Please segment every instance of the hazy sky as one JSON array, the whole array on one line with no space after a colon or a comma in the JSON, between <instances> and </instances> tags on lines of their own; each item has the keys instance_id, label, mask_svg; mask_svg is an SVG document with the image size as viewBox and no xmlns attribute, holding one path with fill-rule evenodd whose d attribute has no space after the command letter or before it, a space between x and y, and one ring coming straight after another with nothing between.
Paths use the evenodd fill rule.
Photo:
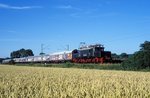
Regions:
<instances>
[{"instance_id":1,"label":"hazy sky","mask_svg":"<svg viewBox=\"0 0 150 98\"><path fill-rule=\"evenodd\" d=\"M9 57L10 52L16 50L23 48L28 49L32 49L35 55L39 54L41 50L41 44L43 43L45 48L43 52L48 53L65 50L67 44L69 44L70 50L78 48L80 42L86 42L87 44L100 43L104 45L106 50L108 50L118 54L124 52L129 53L133 53L139 49L139 45L146 40L150 40L150 0L0 0L0 57Z\"/></svg>"}]
</instances>

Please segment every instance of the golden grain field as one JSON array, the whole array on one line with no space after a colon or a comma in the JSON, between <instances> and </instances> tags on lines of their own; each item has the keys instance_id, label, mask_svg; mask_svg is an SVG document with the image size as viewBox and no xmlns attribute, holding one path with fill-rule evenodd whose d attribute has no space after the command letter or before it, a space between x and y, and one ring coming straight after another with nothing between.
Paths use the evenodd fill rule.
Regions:
<instances>
[{"instance_id":1,"label":"golden grain field","mask_svg":"<svg viewBox=\"0 0 150 98\"><path fill-rule=\"evenodd\" d=\"M150 73L148 72L138 72L120 71L116 71L96 70L81 69L63 68L58 68L26 67L12 66L0 65L0 98L150 98Z\"/></svg>"}]
</instances>

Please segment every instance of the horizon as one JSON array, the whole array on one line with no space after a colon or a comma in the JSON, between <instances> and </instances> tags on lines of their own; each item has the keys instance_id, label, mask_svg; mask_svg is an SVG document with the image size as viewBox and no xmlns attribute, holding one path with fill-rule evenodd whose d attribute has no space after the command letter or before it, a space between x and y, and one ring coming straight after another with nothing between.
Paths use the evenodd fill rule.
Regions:
<instances>
[{"instance_id":1,"label":"horizon","mask_svg":"<svg viewBox=\"0 0 150 98\"><path fill-rule=\"evenodd\" d=\"M139 1L133 0L89 0L83 1L85 0L44 0L46 1L38 0L27 0L29 1L23 0L0 0L0 14L1 12L0 21L0 42L1 44L0 49L2 50L0 53L0 58L10 57L10 52L18 50L22 48L33 50L34 55L38 55L41 51L41 45L43 43L44 53L48 54L52 53L66 50L68 45L70 50L77 49L79 46L80 42L84 42L87 44L93 44L98 43L104 45L106 51L110 51L118 54L125 53L132 54L140 49L140 44L144 43L147 39L148 42L150 38L150 27L149 29L150 23L150 1L148 0Z\"/></svg>"}]
</instances>

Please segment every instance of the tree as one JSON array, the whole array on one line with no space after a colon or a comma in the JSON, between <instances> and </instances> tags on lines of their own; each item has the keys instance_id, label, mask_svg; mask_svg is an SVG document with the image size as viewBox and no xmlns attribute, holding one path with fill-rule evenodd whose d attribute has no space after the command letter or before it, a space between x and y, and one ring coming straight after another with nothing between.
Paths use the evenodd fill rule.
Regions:
<instances>
[{"instance_id":1,"label":"tree","mask_svg":"<svg viewBox=\"0 0 150 98\"><path fill-rule=\"evenodd\" d=\"M27 49L26 52L28 55L29 56L34 56L33 51L31 49Z\"/></svg>"},{"instance_id":2,"label":"tree","mask_svg":"<svg viewBox=\"0 0 150 98\"><path fill-rule=\"evenodd\" d=\"M27 57L27 55L26 50L22 48L22 49L19 50L20 57Z\"/></svg>"},{"instance_id":3,"label":"tree","mask_svg":"<svg viewBox=\"0 0 150 98\"><path fill-rule=\"evenodd\" d=\"M41 53L38 55L45 55L45 53Z\"/></svg>"},{"instance_id":4,"label":"tree","mask_svg":"<svg viewBox=\"0 0 150 98\"><path fill-rule=\"evenodd\" d=\"M30 56L34 56L33 51L30 49L25 50L25 49L22 48L22 49L15 51L11 52L10 56L12 57L10 58L17 58Z\"/></svg>"},{"instance_id":5,"label":"tree","mask_svg":"<svg viewBox=\"0 0 150 98\"><path fill-rule=\"evenodd\" d=\"M21 55L19 51L13 51L12 53L11 51L11 55L10 53L11 58L17 58L21 57Z\"/></svg>"},{"instance_id":6,"label":"tree","mask_svg":"<svg viewBox=\"0 0 150 98\"><path fill-rule=\"evenodd\" d=\"M142 57L139 59L143 61L143 66L146 67L150 67L150 41L145 41L144 43L139 46L141 47L140 51L139 51Z\"/></svg>"},{"instance_id":7,"label":"tree","mask_svg":"<svg viewBox=\"0 0 150 98\"><path fill-rule=\"evenodd\" d=\"M118 59L119 57L120 56L115 53L113 53L112 52L111 57L114 58Z\"/></svg>"},{"instance_id":8,"label":"tree","mask_svg":"<svg viewBox=\"0 0 150 98\"><path fill-rule=\"evenodd\" d=\"M5 59L4 58L0 58L0 63L3 63L1 62Z\"/></svg>"},{"instance_id":9,"label":"tree","mask_svg":"<svg viewBox=\"0 0 150 98\"><path fill-rule=\"evenodd\" d=\"M128 58L128 54L126 53L121 53L120 55L120 59L127 59Z\"/></svg>"},{"instance_id":10,"label":"tree","mask_svg":"<svg viewBox=\"0 0 150 98\"><path fill-rule=\"evenodd\" d=\"M123 63L123 67L126 68L130 68L128 67L132 68L131 67L134 69L141 69L149 67L150 69L150 41L145 41L144 43L140 45L141 49L133 54L133 56L132 56L127 60L124 62Z\"/></svg>"},{"instance_id":11,"label":"tree","mask_svg":"<svg viewBox=\"0 0 150 98\"><path fill-rule=\"evenodd\" d=\"M140 45L141 49L139 50L144 51L150 51L150 41L145 41L144 43Z\"/></svg>"}]
</instances>

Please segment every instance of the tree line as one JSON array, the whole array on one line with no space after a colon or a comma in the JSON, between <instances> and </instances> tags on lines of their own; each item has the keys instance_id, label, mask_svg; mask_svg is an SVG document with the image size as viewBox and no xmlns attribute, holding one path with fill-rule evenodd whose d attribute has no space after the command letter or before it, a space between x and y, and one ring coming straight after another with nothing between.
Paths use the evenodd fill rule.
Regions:
<instances>
[{"instance_id":1,"label":"tree line","mask_svg":"<svg viewBox=\"0 0 150 98\"><path fill-rule=\"evenodd\" d=\"M132 56L132 54L122 53L120 54L112 53L111 56L114 60L115 59L123 60L123 61L127 59L131 56Z\"/></svg>"},{"instance_id":2,"label":"tree line","mask_svg":"<svg viewBox=\"0 0 150 98\"><path fill-rule=\"evenodd\" d=\"M23 57L34 56L33 51L30 49L26 49L22 48L22 49L15 51L11 52L10 55L11 58L19 58Z\"/></svg>"},{"instance_id":3,"label":"tree line","mask_svg":"<svg viewBox=\"0 0 150 98\"><path fill-rule=\"evenodd\" d=\"M138 70L139 69L150 69L150 41L146 41L140 45L140 50L136 52L130 57L125 61L122 63L123 68L126 69Z\"/></svg>"}]
</instances>

